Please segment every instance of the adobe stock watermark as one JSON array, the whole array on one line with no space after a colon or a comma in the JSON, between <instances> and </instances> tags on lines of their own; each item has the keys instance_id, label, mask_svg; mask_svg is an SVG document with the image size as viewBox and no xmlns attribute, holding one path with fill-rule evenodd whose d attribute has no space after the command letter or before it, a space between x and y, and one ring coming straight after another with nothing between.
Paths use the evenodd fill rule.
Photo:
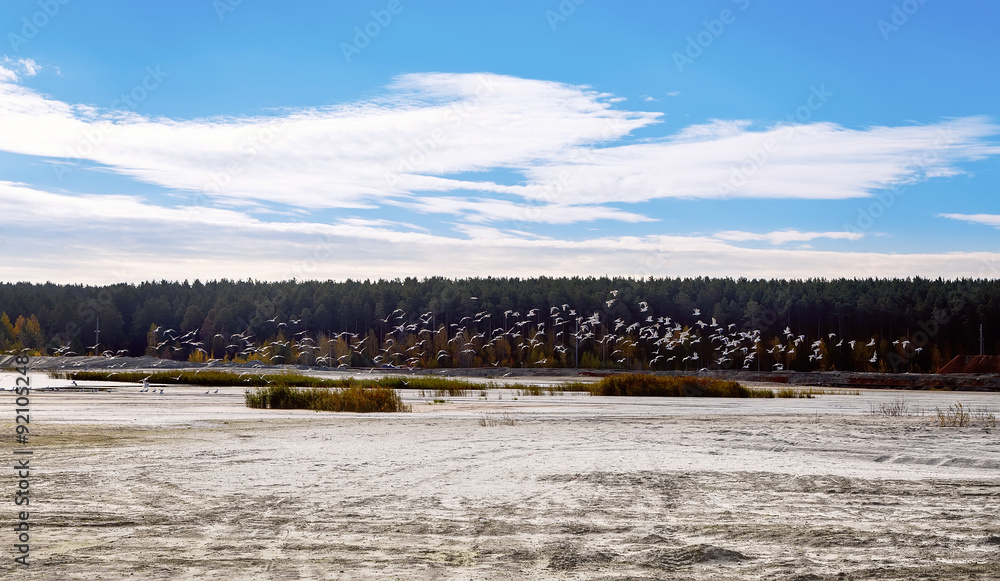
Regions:
<instances>
[{"instance_id":1,"label":"adobe stock watermark","mask_svg":"<svg viewBox=\"0 0 1000 581\"><path fill-rule=\"evenodd\" d=\"M717 19L702 21L703 29L694 35L686 36L687 43L683 52L676 51L671 55L678 72L683 73L685 66L693 64L725 31L726 27L734 23L737 18L737 13L727 8L720 11ZM750 6L751 0L731 0L737 6L740 11L744 11Z\"/></svg>"},{"instance_id":2,"label":"adobe stock watermark","mask_svg":"<svg viewBox=\"0 0 1000 581\"><path fill-rule=\"evenodd\" d=\"M21 21L22 27L16 32L8 32L8 40L13 51L17 54L21 47L27 44L37 36L61 11L63 6L68 5L72 0L39 0L36 5L40 8L29 17L22 17Z\"/></svg>"},{"instance_id":3,"label":"adobe stock watermark","mask_svg":"<svg viewBox=\"0 0 1000 581\"><path fill-rule=\"evenodd\" d=\"M95 298L88 298L76 303L75 318L67 323L63 331L54 335L53 340L63 345L65 349L60 350L64 353L71 343L76 339L82 342L87 341L80 334L92 331L96 320L104 310L114 308L114 298L107 289L100 289ZM123 277L119 280L125 280L124 275L125 271L123 269L118 275Z\"/></svg>"},{"instance_id":4,"label":"adobe stock watermark","mask_svg":"<svg viewBox=\"0 0 1000 581\"><path fill-rule=\"evenodd\" d=\"M17 521L13 528L15 542L13 546L18 556L14 558L14 563L28 568L31 546L31 523L32 469L37 468L31 464L33 452L30 442L30 409L32 387L29 373L31 361L29 357L22 354L14 356L15 370L18 374L15 379L15 387L11 389L18 397L11 402L14 406L13 431L15 436L16 446L13 451L14 484L12 497L16 510Z\"/></svg>"},{"instance_id":5,"label":"adobe stock watermark","mask_svg":"<svg viewBox=\"0 0 1000 581\"><path fill-rule=\"evenodd\" d=\"M360 55L365 48L390 25L394 17L402 13L405 7L400 0L389 0L383 9L370 11L371 19L361 27L356 26L354 30L355 34L351 43L341 42L339 46L346 62L350 64L354 56Z\"/></svg>"},{"instance_id":6,"label":"adobe stock watermark","mask_svg":"<svg viewBox=\"0 0 1000 581\"><path fill-rule=\"evenodd\" d=\"M385 183L390 187L396 187L399 183L403 174L416 172L460 126L482 106L483 101L495 93L496 89L496 77L492 75L486 75L481 78L474 92L474 98L460 101L451 105L444 114L445 125L434 130L425 138L415 140L413 149L406 155L398 159L395 170L384 172Z\"/></svg>"},{"instance_id":7,"label":"adobe stock watermark","mask_svg":"<svg viewBox=\"0 0 1000 581\"><path fill-rule=\"evenodd\" d=\"M552 31L556 31L559 25L567 21L569 17L573 15L576 11L578 6L584 4L587 0L561 0L554 10L550 9L545 11L544 15L550 26Z\"/></svg>"},{"instance_id":8,"label":"adobe stock watermark","mask_svg":"<svg viewBox=\"0 0 1000 581\"><path fill-rule=\"evenodd\" d=\"M220 22L224 21L227 14L234 12L242 4L244 0L213 0L212 5Z\"/></svg>"},{"instance_id":9,"label":"adobe stock watermark","mask_svg":"<svg viewBox=\"0 0 1000 581\"><path fill-rule=\"evenodd\" d=\"M225 167L210 173L209 180L192 202L191 209L196 211L209 198L204 192L219 195L232 184L233 178L241 174L253 160L265 150L271 147L282 131L288 127L289 121L283 118L275 118L260 127L253 136L244 140L237 148L241 156L237 159L228 163Z\"/></svg>"},{"instance_id":10,"label":"adobe stock watermark","mask_svg":"<svg viewBox=\"0 0 1000 581\"><path fill-rule=\"evenodd\" d=\"M90 124L83 132L83 136L70 150L65 161L57 162L52 166L57 178L61 183L64 176L72 170L74 165L69 159L88 159L104 141L107 136L113 134L119 126L112 122L102 122L97 124ZM112 101L110 105L111 109L134 112L162 83L162 81L171 74L162 70L160 65L146 67L141 81Z\"/></svg>"},{"instance_id":11,"label":"adobe stock watermark","mask_svg":"<svg viewBox=\"0 0 1000 581\"><path fill-rule=\"evenodd\" d=\"M559 173L554 181L550 181L543 187L540 195L528 199L523 214L523 218L513 222L512 227L519 228L526 223L536 223L540 221L543 209L547 206L557 204L564 199L566 193L571 184L589 171L596 163L591 149L581 148L574 151L568 161L572 166L572 171L563 171ZM606 119L600 140L605 141L623 135L627 132L621 119Z\"/></svg>"},{"instance_id":12,"label":"adobe stock watermark","mask_svg":"<svg viewBox=\"0 0 1000 581\"><path fill-rule=\"evenodd\" d=\"M904 195L909 188L910 182L897 182L887 189L875 194L874 199L869 204L858 209L858 215L853 224L848 222L843 225L844 231L854 234L861 234L871 229L874 225L896 202L900 196ZM942 159L942 151L955 142L951 128L939 131L931 150L923 152L913 157L909 166L915 170L923 170L932 167ZM850 238L851 243L854 243L859 237Z\"/></svg>"},{"instance_id":13,"label":"adobe stock watermark","mask_svg":"<svg viewBox=\"0 0 1000 581\"><path fill-rule=\"evenodd\" d=\"M906 349L902 354L889 350L884 356L885 361L892 367L893 372L898 372L930 344L944 326L948 324L955 317L960 315L968 297L959 291L954 291L948 298L949 309L935 309L932 313L930 319L919 321L916 326L917 330L908 336L908 340L904 342Z\"/></svg>"},{"instance_id":14,"label":"adobe stock watermark","mask_svg":"<svg viewBox=\"0 0 1000 581\"><path fill-rule=\"evenodd\" d=\"M948 309L934 309L929 319L919 321L915 332L907 334L908 343L902 354L889 351L885 356L885 360L892 366L894 372L900 371L904 365L908 367L910 362L937 337L943 327L962 314L969 301L973 301L972 290L968 287L961 287L949 294L947 301ZM985 280L996 279L1000 273L1000 263L997 262L996 255L991 258L984 258L980 263L980 268L974 278Z\"/></svg>"},{"instance_id":15,"label":"adobe stock watermark","mask_svg":"<svg viewBox=\"0 0 1000 581\"><path fill-rule=\"evenodd\" d=\"M898 32L905 25L909 22L911 16L915 15L928 0L905 0L898 4L893 4L888 20L880 18L877 22L878 29L883 37L884 41L888 41L891 33Z\"/></svg>"},{"instance_id":16,"label":"adobe stock watermark","mask_svg":"<svg viewBox=\"0 0 1000 581\"><path fill-rule=\"evenodd\" d=\"M731 195L746 185L757 172L768 163L771 159L795 133L796 129L795 123L806 123L812 118L813 113L821 109L835 93L826 89L825 84L810 86L810 93L802 105L796 108L793 112L786 115L785 119L788 124L777 137L766 137L759 145L747 152L747 156L739 166L733 169L728 180L717 182L717 192L724 196Z\"/></svg>"}]
</instances>

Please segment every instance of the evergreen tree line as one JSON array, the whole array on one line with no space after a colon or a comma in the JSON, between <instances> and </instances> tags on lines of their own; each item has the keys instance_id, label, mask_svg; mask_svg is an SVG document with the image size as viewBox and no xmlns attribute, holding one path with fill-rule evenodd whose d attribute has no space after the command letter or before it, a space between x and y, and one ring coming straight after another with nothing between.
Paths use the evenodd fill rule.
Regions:
<instances>
[{"instance_id":1,"label":"evergreen tree line","mask_svg":"<svg viewBox=\"0 0 1000 581\"><path fill-rule=\"evenodd\" d=\"M144 355L195 361L257 361L331 366L406 365L416 367L469 367L484 366L660 369L743 368L769 370L933 371L957 354L979 354L982 324L986 354L996 354L1000 336L993 322L1000 321L1000 284L995 280L865 279L810 280L562 278L541 277L356 281L166 281L98 286L16 283L0 283L0 345L4 350L53 355Z\"/></svg>"}]
</instances>

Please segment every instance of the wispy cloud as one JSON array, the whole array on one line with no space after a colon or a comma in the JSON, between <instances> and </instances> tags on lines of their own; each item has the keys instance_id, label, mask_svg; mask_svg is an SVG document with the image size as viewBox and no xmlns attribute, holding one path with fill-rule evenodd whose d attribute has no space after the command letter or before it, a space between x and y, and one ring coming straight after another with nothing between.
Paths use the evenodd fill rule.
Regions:
<instances>
[{"instance_id":1,"label":"wispy cloud","mask_svg":"<svg viewBox=\"0 0 1000 581\"><path fill-rule=\"evenodd\" d=\"M1000 228L1000 215L990 214L970 214L948 213L940 214L936 216L970 223L990 226Z\"/></svg>"},{"instance_id":2,"label":"wispy cloud","mask_svg":"<svg viewBox=\"0 0 1000 581\"><path fill-rule=\"evenodd\" d=\"M27 79L39 69L34 62L0 59L0 151L50 158L55 164L80 162L164 188L171 195L93 195L0 180L0 210L8 227L0 236L7 244L31 236L35 244L5 263L5 278L86 282L172 278L245 278L249 263L259 278L344 278L398 276L576 275L587 273L632 276L969 276L998 256L990 253L902 254L816 251L802 246L817 240L857 240L861 233L820 231L830 226L761 232L728 230L709 235L675 235L648 225L663 218L648 201L669 198L761 198L838 199L868 196L882 188L962 173L962 162L1000 154L993 140L1000 130L989 118L971 117L924 125L851 129L828 123L764 126L745 120L718 120L687 127L657 138L635 138L639 128L649 132L661 113L616 109L616 97L587 87L487 74L415 74L398 77L379 97L335 107L279 111L267 116L169 119L60 101L28 88ZM564 225L586 223L570 240L557 236L558 228L533 232L529 224ZM603 221L646 225L633 236L605 229L589 232ZM1000 216L942 214L950 218L1000 227ZM195 205L178 207L176 197L195 196ZM386 210L386 215L365 215L365 210ZM732 187L734 171L746 178Z\"/></svg>"},{"instance_id":3,"label":"wispy cloud","mask_svg":"<svg viewBox=\"0 0 1000 581\"><path fill-rule=\"evenodd\" d=\"M961 173L958 163L1000 153L990 140L1000 129L986 118L966 118L919 126L850 129L827 123L757 128L748 120L722 120L690 127L659 139L621 145L621 139L658 121L660 113L614 109L619 98L581 86L489 74L412 74L398 77L381 97L335 107L285 111L269 116L171 120L60 102L22 86L20 75L36 69L34 63L8 61L0 71L0 150L64 160L95 162L134 179L202 197L204 202L282 204L302 208L374 208L388 202L408 203L417 211L442 212L441 195L455 199L458 192L483 192L507 198L504 202L465 200L451 212L475 221L532 220L530 213L546 217L535 221L564 223L602 218L635 222L644 217L606 205L614 202L637 203L659 198L716 198L735 197L833 199L868 196L883 187ZM503 170L524 178L507 184L476 177L476 171ZM734 171L748 174L732 187Z\"/></svg>"},{"instance_id":4,"label":"wispy cloud","mask_svg":"<svg viewBox=\"0 0 1000 581\"><path fill-rule=\"evenodd\" d=\"M549 199L547 192L567 176L585 176L566 187L566 198L578 203L639 202L657 198L736 198L839 199L870 196L878 190L935 177L960 174L958 163L1000 154L1000 148L988 139L1000 133L1000 127L984 118L963 118L924 126L847 129L833 124L781 125L754 131L748 121L723 121L689 127L672 137L656 141L578 152L578 162L550 162L525 170L530 179L520 192L527 198Z\"/></svg>"},{"instance_id":5,"label":"wispy cloud","mask_svg":"<svg viewBox=\"0 0 1000 581\"><path fill-rule=\"evenodd\" d=\"M793 242L807 242L818 239L849 240L853 241L862 239L865 234L858 232L837 231L829 232L804 232L791 229L761 233L757 233L741 231L725 231L716 233L714 237L724 240L737 242L750 241L763 241L775 245L781 245Z\"/></svg>"},{"instance_id":6,"label":"wispy cloud","mask_svg":"<svg viewBox=\"0 0 1000 581\"><path fill-rule=\"evenodd\" d=\"M35 76L41 68L33 59L27 58L14 58L7 56L0 56L0 82L17 82L23 76Z\"/></svg>"},{"instance_id":7,"label":"wispy cloud","mask_svg":"<svg viewBox=\"0 0 1000 581\"><path fill-rule=\"evenodd\" d=\"M145 118L134 114L75 106L53 100L11 82L0 83L0 121L6 129L0 137L0 150L31 155L93 161L138 180L213 198L247 199L310 208L364 207L385 199L421 191L449 191L457 188L496 189L495 184L441 178L446 175L491 169L528 167L539 159L559 159L569 148L619 138L654 121L659 114L613 110L603 97L586 88L486 74L426 74L402 76L391 85L392 93L378 99L331 108L292 111L271 117L235 118L222 117L181 121ZM97 143L85 144L95 134Z\"/></svg>"},{"instance_id":8,"label":"wispy cloud","mask_svg":"<svg viewBox=\"0 0 1000 581\"><path fill-rule=\"evenodd\" d=\"M423 196L410 198L404 201L390 201L386 203L400 206L423 213L457 215L470 222L479 223L504 221L555 224L569 224L601 220L610 220L633 223L654 221L654 219L640 214L626 212L616 208L604 205L592 205L529 204L488 198L468 198Z\"/></svg>"},{"instance_id":9,"label":"wispy cloud","mask_svg":"<svg viewBox=\"0 0 1000 581\"><path fill-rule=\"evenodd\" d=\"M235 210L166 208L129 196L79 196L42 191L20 184L0 181L0 209L7 225L2 235L17 240L37 232L38 224L45 224L46 236L35 236L29 250L10 254L5 266L7 279L20 280L99 283L167 278L246 278L248 264L252 264L253 276L264 279L313 278L381 278L389 276L571 276L588 273L630 276L743 276L754 277L877 276L997 276L986 268L1000 261L1000 255L986 252L895 254L742 247L720 237L683 235L607 236L578 240L544 237L482 225L457 225L455 236L425 231L410 223L380 219L343 218L332 222L265 222ZM834 233L802 233L794 239L831 237Z\"/></svg>"}]
</instances>

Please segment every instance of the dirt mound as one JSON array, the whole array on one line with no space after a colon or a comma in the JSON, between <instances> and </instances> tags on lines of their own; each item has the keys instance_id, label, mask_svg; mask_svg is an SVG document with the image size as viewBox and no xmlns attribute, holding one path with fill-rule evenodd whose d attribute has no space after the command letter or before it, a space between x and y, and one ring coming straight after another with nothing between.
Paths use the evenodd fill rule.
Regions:
<instances>
[{"instance_id":1,"label":"dirt mound","mask_svg":"<svg viewBox=\"0 0 1000 581\"><path fill-rule=\"evenodd\" d=\"M942 374L960 373L971 374L991 374L1000 373L1000 356L991 356L983 355L977 356L957 355L938 371Z\"/></svg>"},{"instance_id":2,"label":"dirt mound","mask_svg":"<svg viewBox=\"0 0 1000 581\"><path fill-rule=\"evenodd\" d=\"M726 549L707 544L701 544L673 549L661 549L650 551L644 560L646 565L666 570L675 570L701 563L736 563L748 559L748 557L736 551Z\"/></svg>"}]
</instances>

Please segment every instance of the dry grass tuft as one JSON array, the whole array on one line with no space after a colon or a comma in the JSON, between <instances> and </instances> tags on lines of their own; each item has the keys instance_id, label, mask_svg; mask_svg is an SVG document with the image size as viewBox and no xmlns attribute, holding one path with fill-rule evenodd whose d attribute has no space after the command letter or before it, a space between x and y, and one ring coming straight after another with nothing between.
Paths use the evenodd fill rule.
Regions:
<instances>
[{"instance_id":1,"label":"dry grass tuft","mask_svg":"<svg viewBox=\"0 0 1000 581\"><path fill-rule=\"evenodd\" d=\"M924 416L924 410L918 407L907 405L902 395L892 400L880 402L877 404L871 403L868 415L874 417L887 417L891 418L898 417Z\"/></svg>"},{"instance_id":2,"label":"dry grass tuft","mask_svg":"<svg viewBox=\"0 0 1000 581\"><path fill-rule=\"evenodd\" d=\"M492 414L483 414L478 421L479 425L484 427L507 426L512 426L516 425L516 421L514 417L509 414L505 413L499 416Z\"/></svg>"},{"instance_id":3,"label":"dry grass tuft","mask_svg":"<svg viewBox=\"0 0 1000 581\"><path fill-rule=\"evenodd\" d=\"M798 390L791 388L783 388L776 391L775 396L779 398L813 398L820 395L860 395L860 391L856 390L839 390L823 389L810 387L803 390Z\"/></svg>"},{"instance_id":4,"label":"dry grass tuft","mask_svg":"<svg viewBox=\"0 0 1000 581\"><path fill-rule=\"evenodd\" d=\"M245 395L246 407L262 409L310 409L316 411L350 412L359 413L392 412L411 412L411 406L404 404L395 389L378 386L371 387L363 386L354 386L336 389L315 387L306 389L278 385L248 390Z\"/></svg>"},{"instance_id":5,"label":"dry grass tuft","mask_svg":"<svg viewBox=\"0 0 1000 581\"><path fill-rule=\"evenodd\" d=\"M776 395L772 390L764 389L748 388L735 381L721 380L684 376L657 376L645 374L618 374L605 377L598 382L588 385L592 395L610 396L657 397L720 397L743 398L772 398Z\"/></svg>"},{"instance_id":6,"label":"dry grass tuft","mask_svg":"<svg viewBox=\"0 0 1000 581\"><path fill-rule=\"evenodd\" d=\"M936 418L939 426L944 427L963 427L972 426L978 424L986 427L995 428L997 423L996 415L987 408L983 407L973 408L967 407L960 402L949 406L947 410L942 410L936 407Z\"/></svg>"},{"instance_id":7,"label":"dry grass tuft","mask_svg":"<svg viewBox=\"0 0 1000 581\"><path fill-rule=\"evenodd\" d=\"M791 388L783 388L775 391L775 397L780 398L813 398L814 396L811 390L806 391L802 391Z\"/></svg>"}]
</instances>

